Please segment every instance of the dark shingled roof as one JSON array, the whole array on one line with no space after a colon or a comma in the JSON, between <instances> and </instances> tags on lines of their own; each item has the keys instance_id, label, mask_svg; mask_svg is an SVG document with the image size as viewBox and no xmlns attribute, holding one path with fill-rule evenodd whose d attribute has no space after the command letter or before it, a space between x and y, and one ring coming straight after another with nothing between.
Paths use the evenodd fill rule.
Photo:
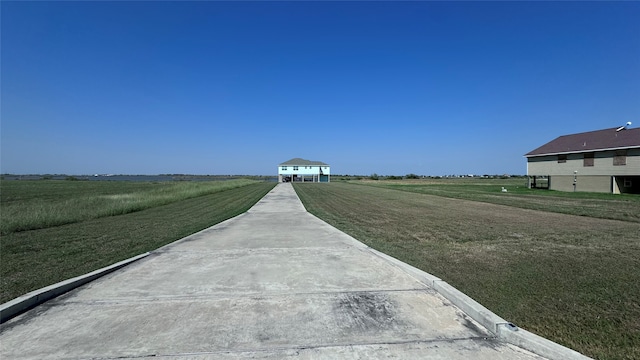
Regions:
<instances>
[{"instance_id":1,"label":"dark shingled roof","mask_svg":"<svg viewBox=\"0 0 640 360\"><path fill-rule=\"evenodd\" d=\"M280 164L281 165L290 165L305 166L314 165L319 166L317 165L325 166L329 166L326 163L318 161L313 161L307 160L300 158L294 158L292 159Z\"/></svg>"},{"instance_id":2,"label":"dark shingled roof","mask_svg":"<svg viewBox=\"0 0 640 360\"><path fill-rule=\"evenodd\" d=\"M624 129L616 132L616 127L607 129L581 133L561 136L526 154L525 157L529 157L559 154L587 152L601 150L622 149L635 148L640 147L640 128L630 129Z\"/></svg>"}]
</instances>

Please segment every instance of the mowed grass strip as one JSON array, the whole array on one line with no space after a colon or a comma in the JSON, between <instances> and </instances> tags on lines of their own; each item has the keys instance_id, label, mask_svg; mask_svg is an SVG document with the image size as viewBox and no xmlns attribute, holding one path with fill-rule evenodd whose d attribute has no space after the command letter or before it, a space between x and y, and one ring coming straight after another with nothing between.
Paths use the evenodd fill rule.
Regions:
<instances>
[{"instance_id":1,"label":"mowed grass strip","mask_svg":"<svg viewBox=\"0 0 640 360\"><path fill-rule=\"evenodd\" d=\"M526 179L519 178L505 179L442 179L387 181L362 181L358 183L404 191L499 204L529 209L555 212L567 214L617 220L630 221L640 223L640 196L629 194L618 194L570 192L563 192L538 189L528 189L526 185ZM506 188L507 192L502 192L502 188Z\"/></svg>"},{"instance_id":2,"label":"mowed grass strip","mask_svg":"<svg viewBox=\"0 0 640 360\"><path fill-rule=\"evenodd\" d=\"M179 182L75 181L54 180L16 181L0 180L0 202L2 206L2 217L0 221L0 234L5 235L13 232L38 229L67 224L108 216L125 214L182 200L248 185L257 181L248 179L235 179L224 181Z\"/></svg>"},{"instance_id":3,"label":"mowed grass strip","mask_svg":"<svg viewBox=\"0 0 640 360\"><path fill-rule=\"evenodd\" d=\"M640 353L640 227L638 223L568 215L429 195L378 187L333 182L329 184L294 184L295 189L308 211L370 246L441 278L467 294L502 317L526 329L592 357L600 359L639 359Z\"/></svg>"},{"instance_id":4,"label":"mowed grass strip","mask_svg":"<svg viewBox=\"0 0 640 360\"><path fill-rule=\"evenodd\" d=\"M0 304L39 288L70 278L81 275L142 253L153 250L186 236L245 212L274 187L275 183L261 182L170 203L123 215L104 217L71 224L44 229L16 232L2 236L1 241L0 282L1 280Z\"/></svg>"}]
</instances>

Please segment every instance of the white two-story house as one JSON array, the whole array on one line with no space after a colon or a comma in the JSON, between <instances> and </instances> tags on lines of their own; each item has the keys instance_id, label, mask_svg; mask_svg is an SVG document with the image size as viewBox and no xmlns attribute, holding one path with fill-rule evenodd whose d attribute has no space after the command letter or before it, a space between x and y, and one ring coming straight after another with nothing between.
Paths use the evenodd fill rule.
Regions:
<instances>
[{"instance_id":1,"label":"white two-story house","mask_svg":"<svg viewBox=\"0 0 640 360\"><path fill-rule=\"evenodd\" d=\"M307 181L310 182L330 182L330 166L324 162L307 160L299 158L295 158L282 163L278 167L278 178L279 182Z\"/></svg>"}]
</instances>

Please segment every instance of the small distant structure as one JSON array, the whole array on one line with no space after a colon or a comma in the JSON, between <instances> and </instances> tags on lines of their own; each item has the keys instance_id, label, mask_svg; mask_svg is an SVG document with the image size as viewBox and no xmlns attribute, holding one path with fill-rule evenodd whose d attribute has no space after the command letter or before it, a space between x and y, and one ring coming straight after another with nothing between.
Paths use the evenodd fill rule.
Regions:
<instances>
[{"instance_id":1,"label":"small distant structure","mask_svg":"<svg viewBox=\"0 0 640 360\"><path fill-rule=\"evenodd\" d=\"M562 191L577 191L615 193L633 193L640 194L640 128L629 129L629 121L625 126L561 136L526 154L527 162L527 174L529 178L529 188L537 188L542 187Z\"/></svg>"},{"instance_id":2,"label":"small distant structure","mask_svg":"<svg viewBox=\"0 0 640 360\"><path fill-rule=\"evenodd\" d=\"M325 182L330 182L330 165L323 162L306 160L301 158L294 158L278 165L278 182Z\"/></svg>"}]
</instances>

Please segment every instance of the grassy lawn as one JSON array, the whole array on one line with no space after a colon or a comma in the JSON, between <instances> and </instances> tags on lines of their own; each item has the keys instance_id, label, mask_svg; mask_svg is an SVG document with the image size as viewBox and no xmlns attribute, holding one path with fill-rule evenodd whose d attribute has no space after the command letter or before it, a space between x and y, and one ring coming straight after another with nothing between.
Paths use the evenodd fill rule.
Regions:
<instances>
[{"instance_id":1,"label":"grassy lawn","mask_svg":"<svg viewBox=\"0 0 640 360\"><path fill-rule=\"evenodd\" d=\"M364 186L375 182L316 184L294 184L295 188L307 210L370 246L441 278L472 297L502 317L526 329L595 358L604 359L640 359L640 226L637 217L640 212L638 197L611 198L597 194L573 194L550 192L530 192L507 180L508 193L501 193L501 182L483 183L434 183L434 189L423 183L409 185L404 181ZM597 211L617 213L618 221L593 217L580 209L597 200Z\"/></svg>"},{"instance_id":2,"label":"grassy lawn","mask_svg":"<svg viewBox=\"0 0 640 360\"><path fill-rule=\"evenodd\" d=\"M640 223L640 196L628 194L580 193L562 192L537 189L528 189L526 185L526 179L519 178L505 179L482 179L465 178L461 179L443 179L387 181L364 181L356 183L418 193L499 204L529 209L592 217L636 222ZM504 186L507 192L501 191Z\"/></svg>"},{"instance_id":3,"label":"grassy lawn","mask_svg":"<svg viewBox=\"0 0 640 360\"><path fill-rule=\"evenodd\" d=\"M33 203L41 203L65 211L76 212L58 204L74 204L73 199L93 199L107 196L118 198L125 194L136 194L124 198L143 196L149 203L136 212L125 211L120 215L106 215L98 210L99 216L94 215L62 225L26 231L13 231L2 235L0 246L0 304L33 290L73 277L83 274L145 252L150 251L237 215L246 211L274 187L275 183L250 181L239 183L216 182L210 183L161 183L38 181L16 184L22 181L2 181L2 221L8 221L5 207L18 206L19 202L31 207ZM154 197L161 199L154 201L149 199Z\"/></svg>"},{"instance_id":4,"label":"grassy lawn","mask_svg":"<svg viewBox=\"0 0 640 360\"><path fill-rule=\"evenodd\" d=\"M0 181L0 199L2 206L2 219L0 223L0 233L3 235L18 231L32 230L73 223L108 216L125 214L225 190L244 186L257 181L246 179L236 179L226 181L174 182L142 182L120 181L116 182L96 181L66 181L62 180L34 181Z\"/></svg>"}]
</instances>

